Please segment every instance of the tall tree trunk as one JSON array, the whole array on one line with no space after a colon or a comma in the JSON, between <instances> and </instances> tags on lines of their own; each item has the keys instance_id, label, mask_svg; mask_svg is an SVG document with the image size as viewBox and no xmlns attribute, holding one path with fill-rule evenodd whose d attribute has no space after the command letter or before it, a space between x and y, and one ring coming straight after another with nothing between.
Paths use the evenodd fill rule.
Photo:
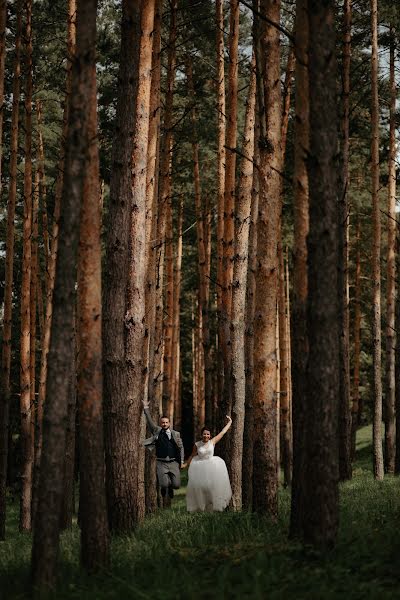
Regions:
<instances>
[{"instance_id":1,"label":"tall tree trunk","mask_svg":"<svg viewBox=\"0 0 400 600\"><path fill-rule=\"evenodd\" d=\"M137 491L137 480L132 470L131 453L136 454L136 437L138 433L137 411L128 411L129 404L125 341L128 324L125 320L127 310L126 301L127 284L129 276L129 242L132 193L131 171L133 144L132 134L134 130L137 95L140 39L140 6L129 0L124 0L122 6L121 47L115 139L113 143L112 174L111 178L108 232L106 244L107 252L106 266L104 275L103 308L104 414L105 422L106 478L109 522L111 529L118 531L130 531L135 523L135 499Z\"/></svg>"},{"instance_id":2,"label":"tall tree trunk","mask_svg":"<svg viewBox=\"0 0 400 600\"><path fill-rule=\"evenodd\" d=\"M7 12L7 0L1 0L0 3L0 108L1 106L0 113L0 196L2 192L2 168L3 146L3 132L4 110L4 93L5 71L6 45L6 34ZM18 10L18 3L17 5L17 12Z\"/></svg>"},{"instance_id":3,"label":"tall tree trunk","mask_svg":"<svg viewBox=\"0 0 400 600\"><path fill-rule=\"evenodd\" d=\"M72 524L74 512L74 495L75 471L76 437L77 431L76 424L77 418L76 403L77 397L76 356L76 332L73 341L74 351L74 355L67 375L69 387L68 396L68 402L66 432L65 457L63 471L63 488L60 518L60 529L64 530L72 528ZM74 313L74 325L76 319Z\"/></svg>"},{"instance_id":4,"label":"tall tree trunk","mask_svg":"<svg viewBox=\"0 0 400 600\"><path fill-rule=\"evenodd\" d=\"M351 411L352 417L351 442L351 457L353 462L355 460L356 442L356 435L359 424L360 379L360 366L361 344L361 271L360 248L360 242L361 238L360 231L360 218L357 216L356 233L356 251L355 266L354 297L354 359L353 372L352 407Z\"/></svg>"},{"instance_id":5,"label":"tall tree trunk","mask_svg":"<svg viewBox=\"0 0 400 600\"><path fill-rule=\"evenodd\" d=\"M48 282L48 273L49 265L50 245L47 212L47 187L45 173L45 161L43 135L43 130L42 132L43 125L42 104L39 98L36 102L36 108L38 132L38 142L37 157L38 165L39 187L39 193L41 201L42 222L43 242L45 254L46 274L46 282Z\"/></svg>"},{"instance_id":6,"label":"tall tree trunk","mask_svg":"<svg viewBox=\"0 0 400 600\"><path fill-rule=\"evenodd\" d=\"M150 100L150 112L147 179L147 188L148 208L146 218L147 252L148 259L147 264L147 279L145 303L146 307L146 317L145 322L147 329L147 340L145 340L145 353L148 357L147 380L147 386L145 385L144 395L148 394L153 419L157 419L159 406L155 406L154 398L155 376L154 366L155 352L155 323L156 305L157 249L154 245L157 235L158 209L158 177L160 134L160 88L161 66L161 20L162 0L156 0L153 40L152 73ZM145 487L146 509L148 513L154 512L157 507L156 468L156 461L154 453L145 452Z\"/></svg>"},{"instance_id":7,"label":"tall tree trunk","mask_svg":"<svg viewBox=\"0 0 400 600\"><path fill-rule=\"evenodd\" d=\"M371 35L372 39L371 70L371 161L372 187L372 225L373 229L372 270L373 300L373 390L374 406L373 429L373 445L374 477L379 480L383 480L384 474L382 439L382 393L381 370L381 301L380 297L381 285L380 251L381 241L381 230L379 196L379 111L378 84L378 59L377 0L371 0L370 6L371 14Z\"/></svg>"},{"instance_id":8,"label":"tall tree trunk","mask_svg":"<svg viewBox=\"0 0 400 600\"><path fill-rule=\"evenodd\" d=\"M280 65L280 42L278 29L263 21L259 26L259 30L262 53L262 70L264 90L265 114L265 138L261 139L260 158L260 190L257 235L257 247L258 261L256 273L256 292L254 326L257 332L254 345L254 454L253 477L253 510L262 513L267 513L274 517L277 513L277 490L278 486L277 469L277 409L276 376L277 358L276 337L278 286L278 241L280 234L281 194L281 114ZM280 0L262 0L260 4L261 13L271 21L280 22Z\"/></svg>"},{"instance_id":9,"label":"tall tree trunk","mask_svg":"<svg viewBox=\"0 0 400 600\"><path fill-rule=\"evenodd\" d=\"M19 0L16 6L17 21L16 26L15 51L13 81L13 94L11 124L9 182L7 212L7 223L5 269L4 304L2 351L1 384L0 419L0 540L5 540L6 504L7 467L8 457L8 439L10 392L11 348L12 318L12 299L14 256L14 228L17 180L19 113L20 85L20 63L22 24L22 0Z\"/></svg>"},{"instance_id":10,"label":"tall tree trunk","mask_svg":"<svg viewBox=\"0 0 400 600\"><path fill-rule=\"evenodd\" d=\"M395 375L396 415L396 446L395 469L395 474L400 475L400 344L396 343L395 368ZM396 258L397 262L396 268L397 284L397 289L400 289L399 285L400 273L400 254L399 250L400 238L400 226L397 222L397 249L398 249ZM398 300L395 305L396 312L395 317L397 323L400 323L400 303Z\"/></svg>"},{"instance_id":11,"label":"tall tree trunk","mask_svg":"<svg viewBox=\"0 0 400 600\"><path fill-rule=\"evenodd\" d=\"M340 357L339 402L339 475L341 480L349 480L352 474L350 441L351 435L350 386L349 339L349 295L348 272L348 249L349 207L348 195L349 183L349 124L350 80L351 46L351 0L344 0L344 19L342 91L342 104L341 127L342 162L339 179L339 206L338 215L339 227L338 231L339 247L338 265L339 291L339 341Z\"/></svg>"},{"instance_id":12,"label":"tall tree trunk","mask_svg":"<svg viewBox=\"0 0 400 600\"><path fill-rule=\"evenodd\" d=\"M26 73L25 106L25 138L24 187L23 249L21 296L21 329L20 352L20 370L21 392L20 399L21 421L21 439L22 449L20 527L20 531L29 531L31 526L32 477L33 469L33 443L31 422L32 418L31 406L30 355L31 336L30 313L31 263L32 209L32 35L31 30L32 8L32 0L27 0L24 4L25 19L26 19L24 36L25 40L25 65Z\"/></svg>"},{"instance_id":13,"label":"tall tree trunk","mask_svg":"<svg viewBox=\"0 0 400 600\"><path fill-rule=\"evenodd\" d=\"M309 106L308 43L309 36L308 23L308 0L297 0L296 7L295 45L296 51L296 75L295 139L294 158L294 262L293 285L293 307L292 320L293 326L292 359L292 400L293 422L293 462L290 531L292 537L303 535L301 525L305 503L303 479L305 471L304 466L305 438L304 424L305 414L304 400L305 396L305 375L308 353L308 343L306 323L306 310L308 290L307 257L307 237L309 229L309 188L306 162L309 148Z\"/></svg>"},{"instance_id":14,"label":"tall tree trunk","mask_svg":"<svg viewBox=\"0 0 400 600\"><path fill-rule=\"evenodd\" d=\"M67 139L57 262L54 291L52 329L48 369L45 412L43 426L43 444L37 514L35 524L32 553L32 585L40 589L54 587L55 581L60 529L60 514L63 486L63 473L66 433L66 423L70 385L67 374L73 361L74 313L76 298L75 288L76 284L80 213L89 143L87 118L85 108L90 92L90 76L95 58L95 34L96 0L77 0L77 40L76 53L72 68L72 81L68 133Z\"/></svg>"},{"instance_id":15,"label":"tall tree trunk","mask_svg":"<svg viewBox=\"0 0 400 600\"><path fill-rule=\"evenodd\" d=\"M79 324L77 329L79 338L77 403L79 417L80 487L81 564L89 571L107 568L109 561L109 536L106 504L103 424L102 338L101 333L102 321L101 298L101 218L100 199L101 195L99 171L97 112L96 57L95 50L91 49L91 58L87 74L87 101L86 105L87 135L89 142L88 154L83 191L81 218L78 266L78 308ZM91 25L90 37L94 46L96 38L96 4L92 3L92 13L87 15Z\"/></svg>"},{"instance_id":16,"label":"tall tree trunk","mask_svg":"<svg viewBox=\"0 0 400 600\"><path fill-rule=\"evenodd\" d=\"M136 493L130 501L134 502L135 518L136 522L144 513L144 487L139 488L139 459L145 460L140 451L139 435L142 412L142 401L144 390L144 377L143 348L145 340L145 329L144 325L145 315L146 249L146 174L149 132L152 49L152 39L155 4L154 0L149 0L142 4L139 78L132 160L132 190L133 202L131 207L129 252L130 260L127 290L127 300L125 321L126 335L126 362L128 366L127 381L127 400L132 421L135 426L132 442L136 442L131 449L129 461L132 475L136 480Z\"/></svg>"},{"instance_id":17,"label":"tall tree trunk","mask_svg":"<svg viewBox=\"0 0 400 600\"><path fill-rule=\"evenodd\" d=\"M305 462L307 467L304 479L305 489L303 520L304 541L319 547L330 547L335 543L338 526L338 477L338 402L337 391L339 383L338 285L337 278L338 245L337 208L337 170L336 165L337 143L335 36L334 0L321 4L318 0L309 0L308 6L309 42L309 79L312 84L309 89L310 109L310 147L307 161L310 196L310 226L307 241L308 273L307 329L309 344L309 353L306 371L306 397L305 410L306 451Z\"/></svg>"},{"instance_id":18,"label":"tall tree trunk","mask_svg":"<svg viewBox=\"0 0 400 600\"><path fill-rule=\"evenodd\" d=\"M245 313L249 242L249 236L252 196L254 148L256 83L255 68L255 59L253 55L246 111L244 134L237 207L235 212L236 228L235 238L233 284L231 332L232 352L232 370L231 374L232 386L232 436L236 442L231 445L230 476L232 488L232 497L231 504L233 509L239 511L242 507L242 468L245 413L246 380L245 375Z\"/></svg>"},{"instance_id":19,"label":"tall tree trunk","mask_svg":"<svg viewBox=\"0 0 400 600\"><path fill-rule=\"evenodd\" d=\"M177 0L172 0L169 28L167 78L163 124L164 136L160 161L159 202L159 212L157 236L157 278L156 293L157 297L156 308L155 343L155 371L157 375L156 397L162 412L162 405L167 403L168 393L168 375L165 371L168 361L168 348L167 352L167 358L163 360L164 346L164 339L163 315L166 310L163 295L165 270L164 265L165 256L172 242L171 233L167 231L167 223L171 207L171 176L173 141L173 105L176 70ZM166 297L172 296L171 284L166 293ZM171 318L167 314L167 319Z\"/></svg>"},{"instance_id":20,"label":"tall tree trunk","mask_svg":"<svg viewBox=\"0 0 400 600\"><path fill-rule=\"evenodd\" d=\"M76 0L68 0L67 46L67 53L68 57L66 85L66 96L64 106L63 122L60 157L58 163L58 173L55 188L55 200L53 224L46 273L46 309L43 338L42 339L40 371L36 420L35 443L34 474L33 515L35 516L36 512L41 460L43 431L43 416L46 393L46 388L48 365L48 356L50 345L50 341L53 311L53 295L55 279L56 261L58 246L59 224L61 208L61 200L63 187L66 144L68 130L70 98L71 94L72 62L75 55L76 37Z\"/></svg>"},{"instance_id":21,"label":"tall tree trunk","mask_svg":"<svg viewBox=\"0 0 400 600\"><path fill-rule=\"evenodd\" d=\"M388 208L387 272L387 294L386 343L386 364L385 427L385 469L387 473L393 474L395 470L396 443L395 400L395 362L396 340L395 305L395 297L396 259L395 255L396 245L396 138L395 127L396 99L397 93L395 77L395 29L393 23L390 28L390 129L389 152Z\"/></svg>"},{"instance_id":22,"label":"tall tree trunk","mask_svg":"<svg viewBox=\"0 0 400 600\"><path fill-rule=\"evenodd\" d=\"M174 407L173 409L174 419L174 426L177 427L180 420L181 410L181 401L179 393L181 365L180 354L180 311L181 305L182 259L183 241L182 237L183 219L183 196L181 196L179 203L177 230L177 240L175 253L174 272L174 294L173 317L172 361L171 386L171 394Z\"/></svg>"},{"instance_id":23,"label":"tall tree trunk","mask_svg":"<svg viewBox=\"0 0 400 600\"><path fill-rule=\"evenodd\" d=\"M278 311L279 333L279 363L280 367L279 398L280 411L279 416L280 442L280 455L284 473L284 486L290 485L292 474L292 442L290 416L290 393L289 389L290 371L290 362L287 319L288 320L286 297L284 255L281 231L278 249L279 255L279 288ZM285 163L287 134L289 118L292 83L295 64L294 46L291 45L287 61L284 88L282 123L282 169Z\"/></svg>"},{"instance_id":24,"label":"tall tree trunk","mask_svg":"<svg viewBox=\"0 0 400 600\"><path fill-rule=\"evenodd\" d=\"M224 370L222 394L219 399L220 406L219 415L220 427L225 421L225 415L231 413L232 407L232 394L231 365L232 361L230 335L232 304L233 260L234 256L234 222L235 200L237 125L238 103L238 53L239 31L239 0L230 0L229 51L229 60L227 106L225 173L224 206L223 262L222 293L218 344L221 352ZM230 463L229 442L230 437L226 436L220 442L219 453Z\"/></svg>"},{"instance_id":25,"label":"tall tree trunk","mask_svg":"<svg viewBox=\"0 0 400 600\"><path fill-rule=\"evenodd\" d=\"M225 68L224 19L224 4L223 0L216 0L216 52L217 88L216 92L217 98L217 207L217 282L216 290L217 300L218 332L218 348L217 361L218 383L218 398L222 397L224 386L224 366L222 345L224 333L223 329L222 296L224 273L223 259L224 249L224 201L225 179L225 159L226 155L225 148L226 122L225 87ZM213 422L215 419L215 415L213 415Z\"/></svg>"}]
</instances>

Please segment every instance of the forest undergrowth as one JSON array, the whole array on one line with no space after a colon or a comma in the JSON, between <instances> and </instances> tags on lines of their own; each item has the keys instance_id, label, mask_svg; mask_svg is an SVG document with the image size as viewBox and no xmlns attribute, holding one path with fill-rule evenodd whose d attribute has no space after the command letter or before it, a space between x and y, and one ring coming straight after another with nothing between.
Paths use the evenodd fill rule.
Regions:
<instances>
[{"instance_id":1,"label":"forest undergrowth","mask_svg":"<svg viewBox=\"0 0 400 600\"><path fill-rule=\"evenodd\" d=\"M400 478L388 477L382 482L374 481L371 468L371 427L359 431L353 481L341 485L341 521L338 542L335 549L325 554L305 549L287 538L290 503L289 490L281 490L279 520L275 523L248 513L187 514L185 508L185 488L179 490L173 502L173 507L146 519L134 535L114 537L112 544L112 565L109 571L96 576L84 575L79 568L79 530L77 524L62 535L58 588L49 598L91 600L130 598L147 600L192 599L229 599L233 598L318 600L342 597L361 600L399 598L400 560ZM18 532L18 503L10 501L7 542L0 542L0 599L6 600L26 598L32 536Z\"/></svg>"}]
</instances>

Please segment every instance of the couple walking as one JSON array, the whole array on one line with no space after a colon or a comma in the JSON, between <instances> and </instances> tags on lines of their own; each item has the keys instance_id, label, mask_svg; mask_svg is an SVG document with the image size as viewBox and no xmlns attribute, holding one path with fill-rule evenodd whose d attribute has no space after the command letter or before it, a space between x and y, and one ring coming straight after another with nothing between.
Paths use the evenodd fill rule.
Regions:
<instances>
[{"instance_id":1,"label":"couple walking","mask_svg":"<svg viewBox=\"0 0 400 600\"><path fill-rule=\"evenodd\" d=\"M157 461L157 480L161 490L162 497L173 497L174 491L180 487L180 469L189 467L188 476L189 476L186 499L187 510L191 512L198 511L223 511L229 503L232 493L228 473L225 463L220 457L214 456L214 446L230 428L232 422L231 418L227 417L228 422L218 435L211 437L211 431L205 426L201 432L201 440L196 442L186 463L184 459L184 449L180 433L171 428L169 418L165 416L160 417L159 426L154 423L150 414L148 402L143 402L144 411L152 436L144 441L144 445L150 449L155 448Z\"/></svg>"}]
</instances>

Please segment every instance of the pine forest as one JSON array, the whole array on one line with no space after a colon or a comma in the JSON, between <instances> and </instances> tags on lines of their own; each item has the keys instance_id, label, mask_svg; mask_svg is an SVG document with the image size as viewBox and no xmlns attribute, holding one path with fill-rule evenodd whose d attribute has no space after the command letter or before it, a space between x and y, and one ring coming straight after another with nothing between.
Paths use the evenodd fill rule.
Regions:
<instances>
[{"instance_id":1,"label":"pine forest","mask_svg":"<svg viewBox=\"0 0 400 600\"><path fill-rule=\"evenodd\" d=\"M400 341L396 343L400 311L400 0L0 0L0 600L31 598L78 599L135 598L169 600L232 599L386 599L398 597L400 559Z\"/></svg>"}]
</instances>

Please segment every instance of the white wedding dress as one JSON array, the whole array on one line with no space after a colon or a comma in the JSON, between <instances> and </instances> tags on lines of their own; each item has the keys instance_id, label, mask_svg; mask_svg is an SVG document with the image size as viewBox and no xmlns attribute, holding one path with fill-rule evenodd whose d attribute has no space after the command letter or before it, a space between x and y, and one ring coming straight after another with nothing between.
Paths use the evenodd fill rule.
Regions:
<instances>
[{"instance_id":1,"label":"white wedding dress","mask_svg":"<svg viewBox=\"0 0 400 600\"><path fill-rule=\"evenodd\" d=\"M223 459L214 455L214 445L211 441L204 443L200 441L195 444L197 447L197 454L192 460L190 464L188 473L189 477L186 499L187 508L188 512L201 511L223 511L227 506L231 498L232 492L226 465Z\"/></svg>"}]
</instances>

